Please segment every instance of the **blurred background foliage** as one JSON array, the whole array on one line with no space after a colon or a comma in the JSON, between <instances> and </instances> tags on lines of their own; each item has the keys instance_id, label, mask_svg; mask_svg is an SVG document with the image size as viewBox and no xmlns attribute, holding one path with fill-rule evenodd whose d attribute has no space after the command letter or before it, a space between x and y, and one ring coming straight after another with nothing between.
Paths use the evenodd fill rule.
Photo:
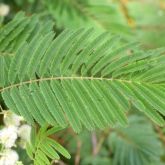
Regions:
<instances>
[{"instance_id":1,"label":"blurred background foliage","mask_svg":"<svg viewBox=\"0 0 165 165\"><path fill-rule=\"evenodd\" d=\"M0 14L1 26L5 25L10 20L21 10L25 11L27 15L31 15L37 13L42 21L49 19L53 20L55 24L54 30L58 33L59 32L66 28L93 27L99 31L103 31L107 30L113 33L125 36L126 40L131 41L135 41L136 40L141 43L144 49L151 49L165 46L165 0L0 0ZM136 112L134 107L129 115L129 120L130 124L128 128L121 128L117 126L114 128L107 128L106 130L102 131L89 132L85 131L78 136L69 129L63 131L52 137L57 140L70 151L72 158L69 160L63 159L55 164L63 165L67 164L96 165L165 165L165 128L160 128L153 124L153 123ZM17 148L21 161L26 165L30 164L30 163L25 151L24 153L21 148ZM9 11L6 15L3 15L2 3L8 5ZM3 123L1 120L1 125L3 128Z\"/></svg>"},{"instance_id":2,"label":"blurred background foliage","mask_svg":"<svg viewBox=\"0 0 165 165\"><path fill-rule=\"evenodd\" d=\"M130 39L137 39L145 45L145 47L150 48L164 46L165 42L165 25L165 0L0 0L0 3L4 3L10 5L10 12L7 19L11 19L19 10L23 10L27 12L27 14L40 13L41 17L47 19L48 17L55 20L57 30L58 29L70 28L85 27L94 27L100 30L109 30L115 33L120 33L124 35Z\"/></svg>"}]
</instances>

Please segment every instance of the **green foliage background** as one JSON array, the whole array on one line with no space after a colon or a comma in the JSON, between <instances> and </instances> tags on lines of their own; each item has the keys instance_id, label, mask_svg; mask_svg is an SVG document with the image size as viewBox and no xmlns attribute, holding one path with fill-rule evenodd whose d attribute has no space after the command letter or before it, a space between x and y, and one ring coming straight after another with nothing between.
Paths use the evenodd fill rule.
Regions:
<instances>
[{"instance_id":1,"label":"green foliage background","mask_svg":"<svg viewBox=\"0 0 165 165\"><path fill-rule=\"evenodd\" d=\"M98 33L107 30L112 33L125 36L124 43L128 41L140 41L144 49L146 50L165 46L165 0L53 0L0 0L1 3L7 3L10 7L10 12L8 16L4 18L1 24L2 27L10 20L21 10L25 11L27 16L37 13L41 21L52 20L55 22L54 30L57 34L67 28L75 29L81 27L94 27ZM64 164L101 165L99 164L108 165L161 165L165 164L165 127L160 127L152 123L149 119L144 117L140 112L137 112L135 107L132 107L131 111L128 115L129 119L129 125L126 129L116 125L114 128L108 128L102 131L94 131L92 132L84 131L79 135L75 134L70 128L57 133L53 138L70 151L72 157L68 160L63 157L57 164ZM25 164L29 161L25 152L21 157Z\"/></svg>"}]
</instances>

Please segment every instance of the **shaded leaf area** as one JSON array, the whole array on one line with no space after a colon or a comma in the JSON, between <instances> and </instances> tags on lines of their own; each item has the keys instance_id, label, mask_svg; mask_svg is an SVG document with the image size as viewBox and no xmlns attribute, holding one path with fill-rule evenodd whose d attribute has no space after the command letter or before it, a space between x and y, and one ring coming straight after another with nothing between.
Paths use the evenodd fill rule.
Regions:
<instances>
[{"instance_id":1,"label":"shaded leaf area","mask_svg":"<svg viewBox=\"0 0 165 165\"><path fill-rule=\"evenodd\" d=\"M68 0L62 1L58 0L54 1L48 0L44 1L43 6L45 7L45 11L54 19L55 19L57 27L60 28L70 28L74 29L79 27L83 27L85 23L86 28L87 27L94 27L98 30L100 31L106 30L110 30L114 32L122 33L128 37L132 34L131 29L128 24L127 20L124 15L121 11L121 8L120 3L109 2L105 0L100 1L94 0L76 0L66 1Z\"/></svg>"},{"instance_id":2,"label":"shaded leaf area","mask_svg":"<svg viewBox=\"0 0 165 165\"><path fill-rule=\"evenodd\" d=\"M138 164L144 165L157 164L161 164L160 156L162 155L162 147L157 135L154 131L154 130L151 124L147 123L145 118L140 117L136 116L131 116L129 122L130 125L127 129L123 128L116 128L114 132L111 133L108 139L108 143L110 147L110 148L114 153L113 161L113 165L133 165L131 164L140 165Z\"/></svg>"},{"instance_id":3,"label":"shaded leaf area","mask_svg":"<svg viewBox=\"0 0 165 165\"><path fill-rule=\"evenodd\" d=\"M114 126L118 123L122 126L127 126L127 115L128 111L132 105L144 113L155 122L160 125L164 125L164 120L161 116L165 114L164 74L165 76L164 65L164 48L146 51L141 50L138 43L129 43L123 44L121 37L105 32L97 35L93 29L85 29L81 28L76 30L65 29L61 34L56 36L52 30L47 31L47 23L36 30L30 41L22 41L20 47L16 52L14 57L0 56L1 60L2 75L0 81L2 85L1 92L7 107L17 114L23 116L30 124L38 123L42 126L47 123L53 126L57 124L62 127L66 127L69 123L75 132L79 132L84 128L91 130L98 128L103 129L109 126ZM2 28L2 32L0 38L3 38L4 33L14 35L16 30L9 28L9 32L4 30L7 28ZM9 23L11 28L15 21ZM19 24L25 24L21 20Z\"/></svg>"}]
</instances>

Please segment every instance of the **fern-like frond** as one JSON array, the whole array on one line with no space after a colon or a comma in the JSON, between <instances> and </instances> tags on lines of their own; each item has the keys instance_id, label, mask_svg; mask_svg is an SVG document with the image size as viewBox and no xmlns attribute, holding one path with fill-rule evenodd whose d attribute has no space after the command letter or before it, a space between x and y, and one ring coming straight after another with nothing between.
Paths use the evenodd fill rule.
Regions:
<instances>
[{"instance_id":1,"label":"fern-like frond","mask_svg":"<svg viewBox=\"0 0 165 165\"><path fill-rule=\"evenodd\" d=\"M108 142L109 146L114 154L113 165L133 165L131 164L138 165L145 165L153 163L154 164L160 164L156 162L160 162L159 158L162 153L161 144L159 141L157 136L152 127L152 125L146 122L145 118L144 118L137 116L131 116L129 122L129 127L127 128L116 128L113 133L112 131L110 134L108 138Z\"/></svg>"},{"instance_id":2,"label":"fern-like frond","mask_svg":"<svg viewBox=\"0 0 165 165\"><path fill-rule=\"evenodd\" d=\"M108 126L113 126L117 123L123 126L127 125L127 114L131 104L144 113L155 122L160 125L164 124L164 119L160 116L165 114L165 108L164 77L165 73L163 68L165 58L163 53L165 49L162 48L149 51L141 51L137 43L124 44L119 36L112 35L107 32L97 35L93 29L64 30L61 34L55 37L52 31L43 33L47 26L37 30L30 42L26 42L22 43L16 54L10 62L7 74L7 80L1 91L5 102L8 107L16 113L23 116L30 124L36 121L41 125L47 123L51 125L57 124L64 128L69 123L75 132L80 132L83 127L92 130L96 128L102 129Z\"/></svg>"},{"instance_id":3,"label":"fern-like frond","mask_svg":"<svg viewBox=\"0 0 165 165\"><path fill-rule=\"evenodd\" d=\"M59 153L65 157L69 159L70 157L70 155L66 149L64 148L57 142L53 139L49 137L51 135L58 132L58 131L62 130L62 128L57 126L56 127L48 128L48 126L46 125L41 128L40 129L38 132L33 128L30 141L27 145L26 149L29 156L34 162L34 165L50 165L52 160L59 160L60 158Z\"/></svg>"}]
</instances>

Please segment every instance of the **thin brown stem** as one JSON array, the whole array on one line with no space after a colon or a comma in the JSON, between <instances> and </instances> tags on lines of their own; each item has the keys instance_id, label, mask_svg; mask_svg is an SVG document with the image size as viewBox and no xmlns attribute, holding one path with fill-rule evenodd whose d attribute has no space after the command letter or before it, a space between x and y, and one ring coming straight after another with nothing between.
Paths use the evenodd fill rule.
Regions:
<instances>
[{"instance_id":1,"label":"thin brown stem","mask_svg":"<svg viewBox=\"0 0 165 165\"><path fill-rule=\"evenodd\" d=\"M158 134L160 139L163 143L165 146L165 135L162 130L159 126L155 126L155 128Z\"/></svg>"},{"instance_id":2,"label":"thin brown stem","mask_svg":"<svg viewBox=\"0 0 165 165\"><path fill-rule=\"evenodd\" d=\"M92 155L95 156L97 155L97 142L98 144L97 139L96 132L92 132L91 139L93 148L92 151Z\"/></svg>"},{"instance_id":3,"label":"thin brown stem","mask_svg":"<svg viewBox=\"0 0 165 165\"><path fill-rule=\"evenodd\" d=\"M100 138L99 139L95 149L95 155L97 155L99 153L102 146L104 142L107 138L109 136L110 130L111 129L108 129L104 131L103 132Z\"/></svg>"},{"instance_id":4,"label":"thin brown stem","mask_svg":"<svg viewBox=\"0 0 165 165\"><path fill-rule=\"evenodd\" d=\"M81 140L78 139L77 142L77 151L75 157L75 165L79 165L80 164L81 152L81 148L82 144Z\"/></svg>"}]
</instances>

